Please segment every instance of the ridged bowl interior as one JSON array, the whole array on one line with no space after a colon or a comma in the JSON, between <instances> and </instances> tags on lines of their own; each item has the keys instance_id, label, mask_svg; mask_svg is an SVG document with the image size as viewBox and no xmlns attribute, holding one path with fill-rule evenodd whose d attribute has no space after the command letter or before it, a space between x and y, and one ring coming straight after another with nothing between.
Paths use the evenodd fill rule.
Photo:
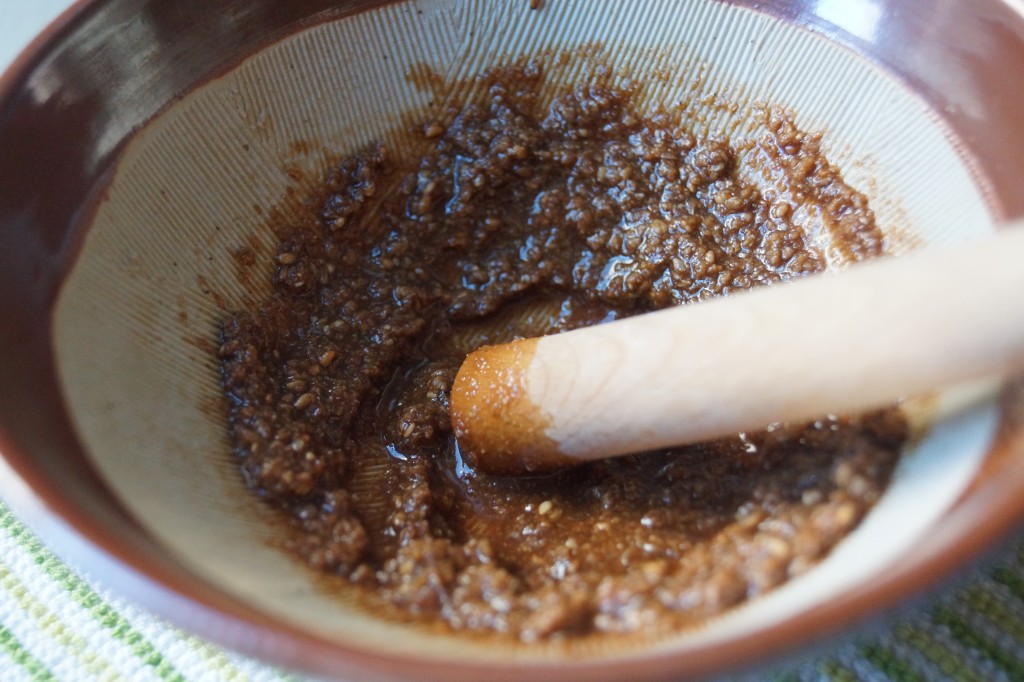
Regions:
<instances>
[{"instance_id":1,"label":"ridged bowl interior","mask_svg":"<svg viewBox=\"0 0 1024 682\"><path fill-rule=\"evenodd\" d=\"M825 150L852 186L866 193L893 250L963 241L992 229L983 187L937 117L910 91L852 52L824 38L762 13L711 0L622 2L615 0L550 1L534 11L526 0L423 0L399 3L313 27L278 42L174 104L130 140L56 306L54 351L75 426L95 465L125 507L193 571L266 612L318 635L360 646L447 661L469 659L547 660L565 655L565 648L458 639L410 626L387 622L359 610L275 547L275 520L244 487L226 435L215 352L219 325L226 311L251 305L268 291L275 239L267 219L301 219L301 199L310 194L333 160L380 139L399 153L410 146L407 130L477 87L471 77L489 67L533 55L549 60L547 94L589 79L601 65L643 84L637 102L646 111L668 103L685 107L699 132L734 135L755 132L751 110L760 101L792 109L802 130L825 132ZM914 546L965 489L991 441L997 418L990 394L948 394L938 400L936 425L902 462L893 487L860 528L815 570L711 624L644 647L687 648L756 631L876 576ZM598 656L636 656L636 642L627 647L577 648L577 653ZM245 249L256 255L255 265L244 265L237 256Z\"/></svg>"}]
</instances>

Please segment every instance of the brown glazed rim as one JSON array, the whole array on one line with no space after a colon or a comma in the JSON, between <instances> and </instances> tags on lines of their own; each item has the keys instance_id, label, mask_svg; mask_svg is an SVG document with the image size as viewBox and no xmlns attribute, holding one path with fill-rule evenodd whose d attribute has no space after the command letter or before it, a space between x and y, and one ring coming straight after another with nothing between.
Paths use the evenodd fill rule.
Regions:
<instances>
[{"instance_id":1,"label":"brown glazed rim","mask_svg":"<svg viewBox=\"0 0 1024 682\"><path fill-rule=\"evenodd\" d=\"M6 134L30 123L17 118L19 100L32 72L103 8L117 4L118 0L80 0L43 31L0 77L0 139L6 146L0 162L0 320L0 346L7 351L0 361L6 389L0 395L0 489L17 512L64 556L147 608L204 637L271 662L323 675L458 680L538 678L564 680L675 679L727 672L816 643L932 587L988 549L1024 517L1024 380L1008 383L1000 399L1000 426L990 454L967 492L919 545L883 576L749 636L677 651L640 652L608 660L569 659L559 662L525 663L478 662L452 663L393 655L332 641L276 619L226 595L182 567L121 508L91 465L62 405L55 365L50 349L51 315L58 287L74 257L75 241L90 217L85 209L117 161L116 148L99 161L93 174L81 177L67 194L75 207L35 207L32 222L19 218L16 191L28 186L18 182L55 183L51 164L15 164L37 153L36 138ZM1014 188L1014 179L1024 177L1024 92L1014 87L1012 69L1001 77L974 63L976 74L1003 105L990 120L978 121L962 108L943 117L990 185L993 212L1004 219L1024 214L1024 193ZM891 31L903 30L923 40L923 18L931 10L942 9L947 27L955 27L976 8L988 20L1010 22L988 46L1024 69L1024 19L1004 2L962 3L955 0L887 0ZM813 0L733 0L828 35L898 74L905 74L914 39L895 39L876 46L816 18ZM300 0L267 12L288 15L285 30L263 35L253 51L315 22L382 5L395 0L337 2ZM941 74L927 70L901 79L938 111L947 103ZM10 253L33 239L45 243L29 254L30 267L19 265ZM222 64L206 72L202 82L235 64ZM253 7L269 8L275 0L248 0ZM208 4L240 7L238 0L225 0ZM152 10L157 0L143 0L136 4ZM12 179L15 167L28 179Z\"/></svg>"}]
</instances>

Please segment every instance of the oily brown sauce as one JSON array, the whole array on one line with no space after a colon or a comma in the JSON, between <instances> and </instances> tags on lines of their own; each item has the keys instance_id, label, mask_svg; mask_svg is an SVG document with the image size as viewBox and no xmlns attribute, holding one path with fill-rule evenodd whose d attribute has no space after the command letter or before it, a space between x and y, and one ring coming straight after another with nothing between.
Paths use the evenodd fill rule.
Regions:
<instances>
[{"instance_id":1,"label":"oily brown sauce","mask_svg":"<svg viewBox=\"0 0 1024 682\"><path fill-rule=\"evenodd\" d=\"M339 576L368 603L410 619L463 631L497 633L527 641L620 633L653 634L692 625L771 589L812 566L856 526L887 486L907 434L907 423L896 408L856 417L834 416L668 451L596 462L544 476L513 478L486 475L466 465L452 436L447 401L454 374L467 353L481 345L561 331L781 281L882 254L885 242L864 196L852 190L822 154L819 136L802 133L780 111L761 111L761 131L747 139L698 138L671 112L645 117L631 107L631 92L596 81L542 103L543 68L535 64L485 73L483 95L422 126L422 153L396 159L382 146L341 161L325 180L316 220L274 226L281 239L271 295L259 305L226 317L219 354L225 393L230 399L229 428L247 485L289 521L289 547L312 569Z\"/></svg>"}]
</instances>

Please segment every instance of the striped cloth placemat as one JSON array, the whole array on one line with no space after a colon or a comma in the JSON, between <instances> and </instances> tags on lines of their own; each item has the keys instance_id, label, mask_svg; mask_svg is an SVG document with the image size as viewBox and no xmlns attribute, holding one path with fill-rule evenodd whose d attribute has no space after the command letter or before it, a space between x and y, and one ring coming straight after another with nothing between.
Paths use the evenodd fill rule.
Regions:
<instances>
[{"instance_id":1,"label":"striped cloth placemat","mask_svg":"<svg viewBox=\"0 0 1024 682\"><path fill-rule=\"evenodd\" d=\"M0 501L0 682L113 682L118 680L164 682L194 681L265 682L300 679L216 647L167 624L115 596L96 583L74 571L44 546L6 506Z\"/></svg>"},{"instance_id":2,"label":"striped cloth placemat","mask_svg":"<svg viewBox=\"0 0 1024 682\"><path fill-rule=\"evenodd\" d=\"M0 682L112 682L117 680L166 682L275 681L304 679L222 649L186 633L129 604L61 561L0 501ZM859 680L908 681L955 680L969 682L1024 681L1024 534L1018 534L987 564L927 604L896 618L882 630L856 636L808 658L788 663L784 669L754 673L749 679L768 679L789 682L819 680L850 682Z\"/></svg>"}]
</instances>

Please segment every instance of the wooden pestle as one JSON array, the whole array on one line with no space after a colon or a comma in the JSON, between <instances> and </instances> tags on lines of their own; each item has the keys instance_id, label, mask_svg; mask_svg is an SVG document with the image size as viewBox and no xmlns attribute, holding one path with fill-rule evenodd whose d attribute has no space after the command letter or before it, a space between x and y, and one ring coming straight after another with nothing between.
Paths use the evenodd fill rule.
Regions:
<instances>
[{"instance_id":1,"label":"wooden pestle","mask_svg":"<svg viewBox=\"0 0 1024 682\"><path fill-rule=\"evenodd\" d=\"M475 465L498 474L541 471L584 461L711 439L781 421L809 420L827 414L864 410L966 380L1001 374L1024 366L1024 220L979 241L859 264L839 273L821 275L556 335L481 348L467 357L454 382L451 398L452 421L461 451Z\"/></svg>"}]
</instances>

